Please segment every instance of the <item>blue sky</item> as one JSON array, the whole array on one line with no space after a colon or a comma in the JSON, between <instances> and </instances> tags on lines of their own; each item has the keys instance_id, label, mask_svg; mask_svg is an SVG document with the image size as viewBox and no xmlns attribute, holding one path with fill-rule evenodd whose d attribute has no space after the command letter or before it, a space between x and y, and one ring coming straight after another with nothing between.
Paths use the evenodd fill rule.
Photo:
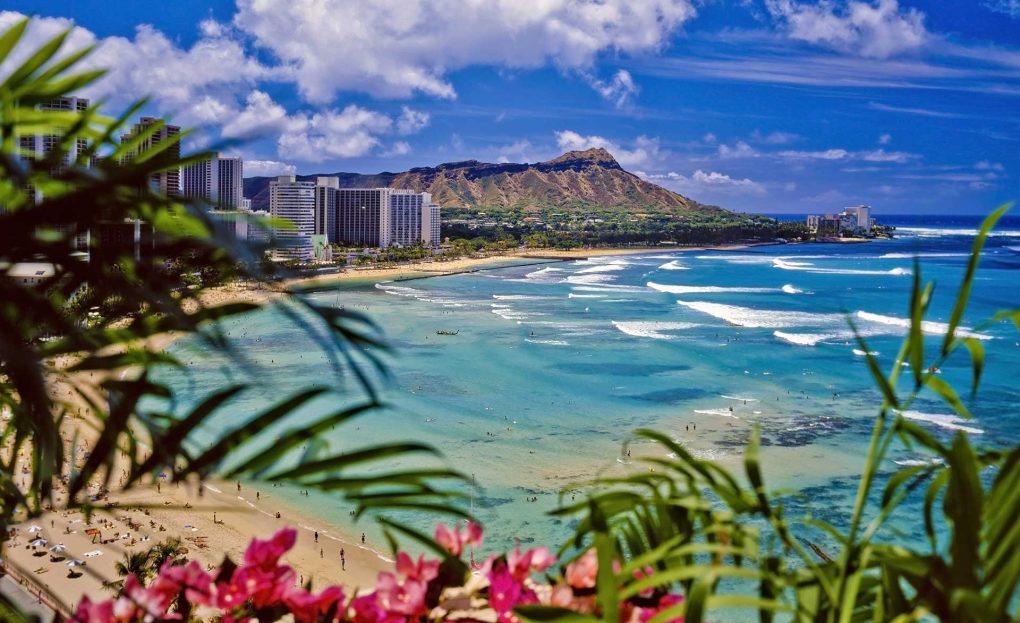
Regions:
<instances>
[{"instance_id":1,"label":"blue sky","mask_svg":"<svg viewBox=\"0 0 1020 623\"><path fill-rule=\"evenodd\" d=\"M236 2L6 1L0 15L0 28L26 14L37 16L28 38L37 42L73 25L69 48L98 43L90 62L110 69L110 75L86 94L117 108L138 97L151 96L150 110L196 130L190 145L196 148L227 139L243 141L232 149L246 157L246 174L397 171L454 160L539 161L571 149L606 146L628 170L701 201L753 212L818 212L868 202L880 213L977 213L1020 195L1020 0L933 1L885 0L541 0L240 0Z\"/></svg>"}]
</instances>

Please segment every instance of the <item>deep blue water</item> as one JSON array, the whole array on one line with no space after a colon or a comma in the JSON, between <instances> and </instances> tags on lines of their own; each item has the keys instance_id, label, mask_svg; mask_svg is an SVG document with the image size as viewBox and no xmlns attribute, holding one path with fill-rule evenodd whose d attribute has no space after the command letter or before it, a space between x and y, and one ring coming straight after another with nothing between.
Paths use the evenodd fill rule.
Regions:
<instances>
[{"instance_id":1,"label":"deep blue water","mask_svg":"<svg viewBox=\"0 0 1020 623\"><path fill-rule=\"evenodd\" d=\"M978 217L878 218L898 227L897 239L859 244L779 245L730 251L656 252L518 267L318 294L319 300L367 312L383 329L396 354L387 360L393 378L380 382L388 407L328 435L332 451L399 439L424 440L440 448L451 465L473 475L482 490L470 503L487 528L487 546L493 549L534 542L559 544L569 527L546 516L563 488L577 481L641 469L620 451L631 430L651 426L669 433L700 457L716 459L736 468L753 426L762 428L764 465L768 484L805 493L801 508L838 525L845 521L880 398L846 322L852 318L885 368L892 362L905 330L914 257L918 257L923 278L937 283L927 329L933 350L948 317L971 244ZM1020 366L1017 331L1010 323L982 324L997 310L1018 305L1020 264L1020 219L1009 219L989 238L965 323L986 348L988 365L980 394L970 405L976 420L964 422L932 396L925 395L905 414L944 439L966 429L977 444L1011 445L1020 441L1015 378ZM334 382L325 355L303 331L272 310L231 322L228 329L241 350L256 363L257 389L236 402L218 425L241 421L270 400L311 382ZM239 379L253 373L206 356L197 345L175 346L191 364L183 373L167 373L199 397L229 375ZM329 523L353 532L346 505L329 496L314 495L299 502ZM966 352L959 352L941 367L941 376L967 394L971 374ZM335 384L348 398L324 399L295 417L296 423L358 394L349 379ZM921 523L910 519L895 523L901 539L921 542ZM894 452L885 469L929 458L901 448ZM658 453L656 447L637 445L631 454ZM456 337L437 336L436 330L458 330ZM424 527L431 520L411 518Z\"/></svg>"}]
</instances>

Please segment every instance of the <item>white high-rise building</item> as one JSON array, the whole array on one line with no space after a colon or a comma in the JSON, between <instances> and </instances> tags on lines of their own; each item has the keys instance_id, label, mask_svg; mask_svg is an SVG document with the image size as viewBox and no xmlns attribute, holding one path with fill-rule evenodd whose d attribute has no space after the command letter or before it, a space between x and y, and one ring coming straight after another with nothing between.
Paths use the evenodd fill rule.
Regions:
<instances>
[{"instance_id":1,"label":"white high-rise building","mask_svg":"<svg viewBox=\"0 0 1020 623\"><path fill-rule=\"evenodd\" d=\"M331 242L355 246L376 247L384 248L392 245L407 246L422 244L429 246L439 246L440 207L433 203L429 192L421 193L403 189L376 188L372 189L340 189L336 191L335 218L328 218L328 225L325 230Z\"/></svg>"},{"instance_id":2,"label":"white high-rise building","mask_svg":"<svg viewBox=\"0 0 1020 623\"><path fill-rule=\"evenodd\" d=\"M845 215L852 215L855 219L855 226L859 228L867 230L871 228L870 206L862 205L844 208L843 213Z\"/></svg>"},{"instance_id":3,"label":"white high-rise building","mask_svg":"<svg viewBox=\"0 0 1020 623\"><path fill-rule=\"evenodd\" d=\"M434 203L429 202L427 206L423 206L422 229L422 241L425 246L435 248L439 247L441 240L440 236L441 228L441 221L440 206Z\"/></svg>"},{"instance_id":4,"label":"white high-rise building","mask_svg":"<svg viewBox=\"0 0 1020 623\"><path fill-rule=\"evenodd\" d=\"M239 157L226 157L218 155L209 160L192 165L183 169L181 176L182 192L184 196L203 199L217 208L229 210L241 208L243 196L243 160Z\"/></svg>"},{"instance_id":5,"label":"white high-rise building","mask_svg":"<svg viewBox=\"0 0 1020 623\"><path fill-rule=\"evenodd\" d=\"M164 120L152 117L141 117L133 127L130 133L122 135L121 139L123 143L142 134L148 134L137 148L137 152L145 152L162 143L173 141L164 153L175 159L179 159L181 155L181 146L178 137L181 130L179 126L164 124L156 130L150 133L150 128ZM153 174L150 182L154 188L169 196L177 196L181 194L180 168L176 168L160 173ZM124 160L129 161L134 157L129 154Z\"/></svg>"},{"instance_id":6,"label":"white high-rise building","mask_svg":"<svg viewBox=\"0 0 1020 623\"><path fill-rule=\"evenodd\" d=\"M270 212L273 217L285 219L291 223L291 228L274 227L272 233L273 256L279 259L292 259L309 262L313 256L313 245L312 238L315 234L315 205L316 183L309 181L297 181L295 176L280 176L270 182Z\"/></svg>"}]
</instances>

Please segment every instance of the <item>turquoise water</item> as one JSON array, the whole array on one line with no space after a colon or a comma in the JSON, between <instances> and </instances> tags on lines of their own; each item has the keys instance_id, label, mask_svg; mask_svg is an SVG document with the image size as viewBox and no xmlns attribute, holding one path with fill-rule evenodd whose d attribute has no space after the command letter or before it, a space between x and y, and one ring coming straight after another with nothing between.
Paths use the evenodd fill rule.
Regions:
<instances>
[{"instance_id":1,"label":"turquoise water","mask_svg":"<svg viewBox=\"0 0 1020 623\"><path fill-rule=\"evenodd\" d=\"M569 483L638 469L620 449L632 429L656 427L690 447L696 455L737 465L753 426L761 426L766 477L770 486L805 491L813 514L839 524L848 510L879 398L845 320L853 318L884 366L892 361L903 335L914 254L918 254L924 278L938 282L929 320L945 323L966 261L974 223L927 224L902 230L896 240L853 245L815 244L760 247L728 252L658 252L525 266L315 294L318 301L366 312L381 326L395 353L386 359L393 378L379 381L387 407L327 435L330 450L343 451L386 441L418 439L440 448L449 464L473 476L481 489L469 502L486 527L486 550L506 549L516 542L560 544L570 527L545 515ZM256 385L221 416L216 425L243 422L256 409L303 385L328 382L355 398L358 387L348 378L336 382L329 364L336 356L322 352L302 329L274 310L231 321L226 328L250 367L205 356L200 344L175 345L189 365L184 372L166 373L197 398L228 377ZM987 348L989 364L979 398L971 404L976 420L963 423L935 399L920 400L907 415L945 438L964 426L978 443L1018 443L1015 376L1020 359L1016 329L1008 323L972 329ZM1020 257L1006 247L1020 244L1020 227L1007 227L989 241L965 325L971 326L1018 300ZM374 543L382 542L369 525L350 526L349 505L322 494L299 498L291 491L272 489L340 528L356 532L367 529ZM971 369L963 351L942 367L942 376L966 393ZM334 395L295 415L295 422L336 407L345 400ZM925 457L900 449L890 458L889 470ZM905 538L921 538L919 524L901 524ZM631 446L632 455L655 451L651 446ZM437 336L436 330L457 330L457 336ZM931 324L933 347L941 326ZM411 518L423 527L432 520Z\"/></svg>"}]
</instances>

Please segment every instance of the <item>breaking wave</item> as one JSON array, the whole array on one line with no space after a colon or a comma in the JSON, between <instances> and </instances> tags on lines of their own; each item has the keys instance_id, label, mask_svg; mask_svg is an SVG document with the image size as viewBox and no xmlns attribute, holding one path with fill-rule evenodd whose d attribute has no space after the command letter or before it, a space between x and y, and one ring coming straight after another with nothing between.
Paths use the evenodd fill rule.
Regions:
<instances>
[{"instance_id":1,"label":"breaking wave","mask_svg":"<svg viewBox=\"0 0 1020 623\"><path fill-rule=\"evenodd\" d=\"M696 323L680 322L646 321L612 321L612 324L620 331L631 336L665 340L673 339L677 336L670 335L665 331L680 331L700 326Z\"/></svg>"},{"instance_id":2,"label":"breaking wave","mask_svg":"<svg viewBox=\"0 0 1020 623\"><path fill-rule=\"evenodd\" d=\"M741 287L705 286L694 286L672 285L659 284L654 282L647 282L647 287L662 292L677 294L708 293L761 293L776 292L781 291L777 288Z\"/></svg>"}]
</instances>

